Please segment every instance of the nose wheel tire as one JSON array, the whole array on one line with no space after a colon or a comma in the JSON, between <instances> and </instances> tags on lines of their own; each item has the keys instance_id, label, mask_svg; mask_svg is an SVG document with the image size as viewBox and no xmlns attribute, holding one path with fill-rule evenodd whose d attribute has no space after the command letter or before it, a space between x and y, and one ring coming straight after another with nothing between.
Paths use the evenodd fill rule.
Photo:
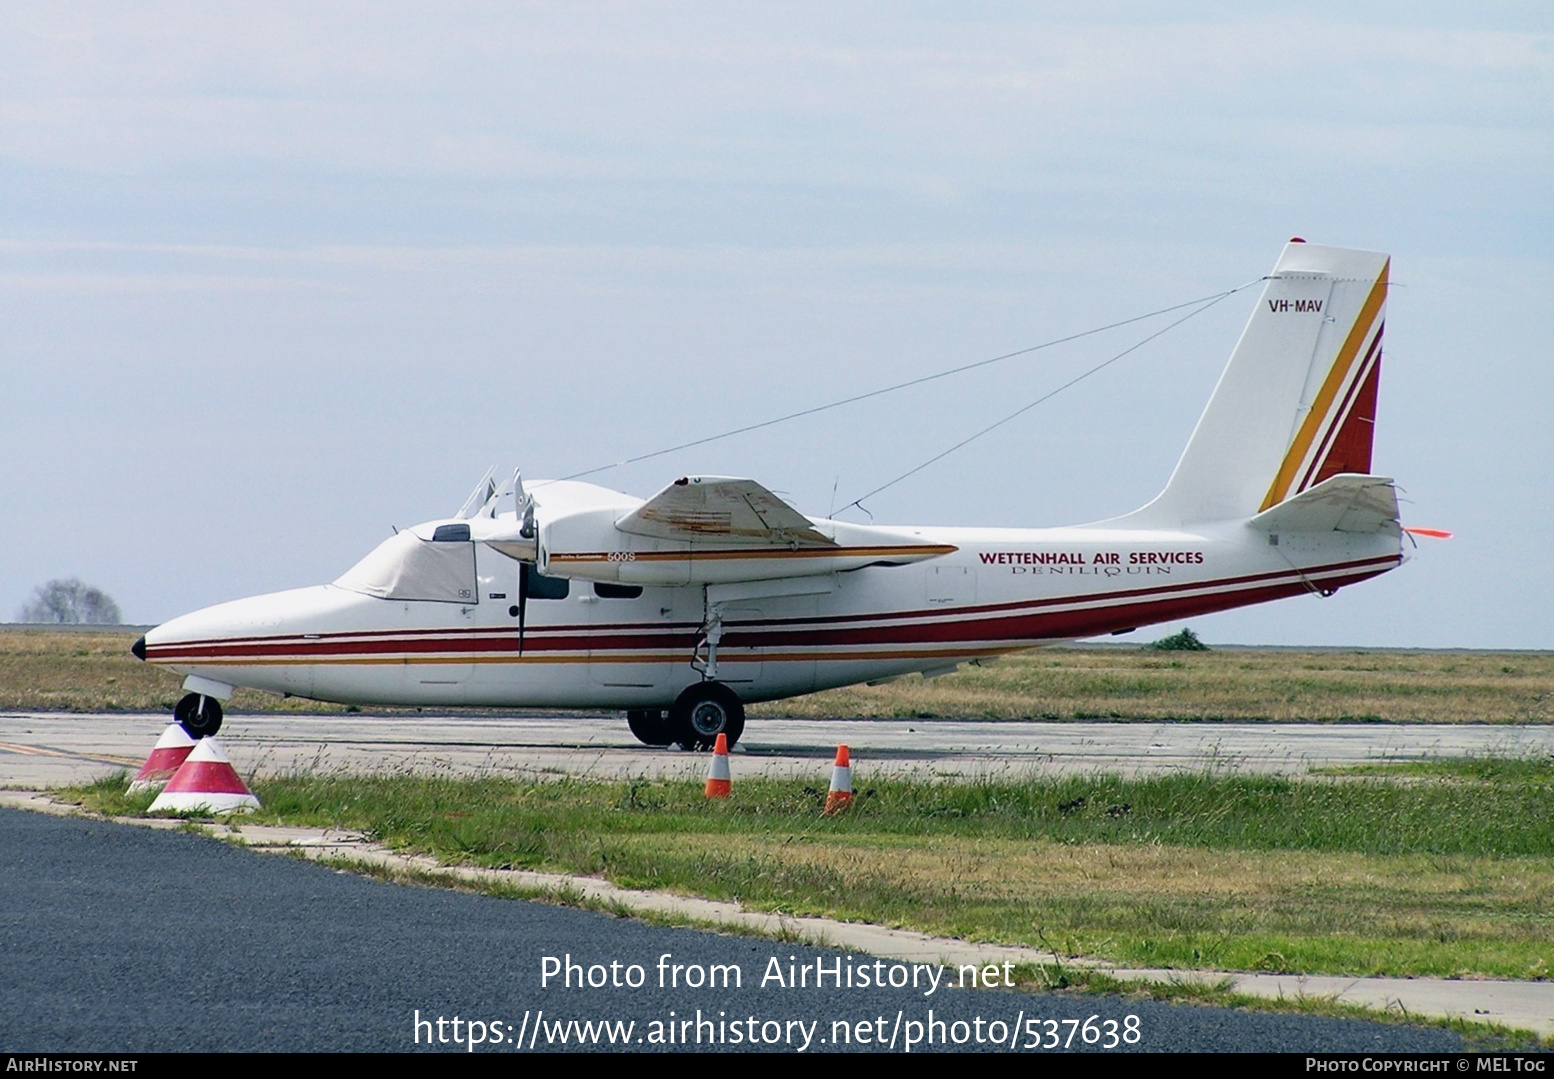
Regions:
<instances>
[{"instance_id":1,"label":"nose wheel tire","mask_svg":"<svg viewBox=\"0 0 1554 1079\"><path fill-rule=\"evenodd\" d=\"M745 714L743 705L736 694L725 685L715 682L706 682L690 687L682 693L670 710L669 722L673 740L687 751L711 749L715 743L718 734L723 733L730 749L736 744L744 728Z\"/></svg>"},{"instance_id":2,"label":"nose wheel tire","mask_svg":"<svg viewBox=\"0 0 1554 1079\"><path fill-rule=\"evenodd\" d=\"M626 714L628 727L633 735L645 745L658 747L667 746L675 741L674 732L662 709L630 709Z\"/></svg>"},{"instance_id":3,"label":"nose wheel tire","mask_svg":"<svg viewBox=\"0 0 1554 1079\"><path fill-rule=\"evenodd\" d=\"M223 712L220 702L215 698L191 692L179 700L174 709L174 718L191 738L197 739L214 736L222 726Z\"/></svg>"}]
</instances>

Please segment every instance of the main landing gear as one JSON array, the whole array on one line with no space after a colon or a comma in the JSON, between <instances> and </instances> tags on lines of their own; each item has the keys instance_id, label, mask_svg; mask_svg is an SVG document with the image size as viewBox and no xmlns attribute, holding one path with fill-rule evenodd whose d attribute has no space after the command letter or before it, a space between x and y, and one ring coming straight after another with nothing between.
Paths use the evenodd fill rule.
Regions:
<instances>
[{"instance_id":1,"label":"main landing gear","mask_svg":"<svg viewBox=\"0 0 1554 1079\"><path fill-rule=\"evenodd\" d=\"M634 709L627 712L628 727L639 740L650 746L665 746L676 742L686 751L705 750L714 747L718 734L722 733L731 749L742 735L745 722L744 706L736 694L722 683L708 681L696 684L683 691L666 714L662 709Z\"/></svg>"},{"instance_id":2,"label":"main landing gear","mask_svg":"<svg viewBox=\"0 0 1554 1079\"><path fill-rule=\"evenodd\" d=\"M178 701L174 709L174 718L192 739L215 736L222 724L223 712L220 702L216 698L197 693L189 693Z\"/></svg>"},{"instance_id":3,"label":"main landing gear","mask_svg":"<svg viewBox=\"0 0 1554 1079\"><path fill-rule=\"evenodd\" d=\"M669 724L673 732L673 738L684 750L704 750L712 748L719 733L724 734L730 749L736 744L743 731L745 720L744 707L736 694L726 686L717 682L703 682L685 689L669 711Z\"/></svg>"},{"instance_id":4,"label":"main landing gear","mask_svg":"<svg viewBox=\"0 0 1554 1079\"><path fill-rule=\"evenodd\" d=\"M628 726L632 734L645 745L657 747L666 746L674 741L673 734L663 709L631 709L626 712Z\"/></svg>"},{"instance_id":5,"label":"main landing gear","mask_svg":"<svg viewBox=\"0 0 1554 1079\"><path fill-rule=\"evenodd\" d=\"M744 707L736 693L718 680L718 648L724 632L722 607L709 601L706 618L692 653L691 666L702 675L703 681L684 690L665 714L662 709L634 709L627 712L628 727L639 740L650 746L664 746L675 742L688 751L713 749L719 734L723 734L730 749L736 744L743 731L745 720Z\"/></svg>"}]
</instances>

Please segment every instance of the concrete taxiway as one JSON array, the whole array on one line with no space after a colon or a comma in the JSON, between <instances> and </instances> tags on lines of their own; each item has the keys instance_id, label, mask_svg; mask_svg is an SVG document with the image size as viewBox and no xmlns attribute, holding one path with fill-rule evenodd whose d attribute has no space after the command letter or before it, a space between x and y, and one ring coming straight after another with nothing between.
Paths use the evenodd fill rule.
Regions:
<instances>
[{"instance_id":1,"label":"concrete taxiway","mask_svg":"<svg viewBox=\"0 0 1554 1079\"><path fill-rule=\"evenodd\" d=\"M737 750L742 775L824 776L837 744L849 744L859 775L910 774L947 778L1103 772L1142 774L1208 769L1301 775L1313 768L1470 755L1554 755L1554 727L1470 725L988 722L929 720L751 720ZM229 715L219 737L240 772L267 775L309 770L387 773L404 771L510 775L585 774L604 778L701 775L705 760L673 750L639 745L618 716L523 716L456 714L401 716ZM0 786L36 789L91 780L114 768L137 768L168 721L167 716L123 714L0 713Z\"/></svg>"}]
</instances>

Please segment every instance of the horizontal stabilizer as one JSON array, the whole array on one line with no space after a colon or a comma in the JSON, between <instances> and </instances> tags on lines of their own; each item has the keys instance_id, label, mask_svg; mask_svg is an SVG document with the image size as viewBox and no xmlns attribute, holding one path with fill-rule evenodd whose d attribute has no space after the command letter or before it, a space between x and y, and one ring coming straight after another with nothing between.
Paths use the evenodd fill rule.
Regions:
<instances>
[{"instance_id":1,"label":"horizontal stabilizer","mask_svg":"<svg viewBox=\"0 0 1554 1079\"><path fill-rule=\"evenodd\" d=\"M691 476L678 479L616 522L616 528L625 533L659 539L690 541L713 541L803 547L831 547L835 543L814 529L811 521L769 490L751 479L711 476Z\"/></svg>"},{"instance_id":2,"label":"horizontal stabilizer","mask_svg":"<svg viewBox=\"0 0 1554 1079\"><path fill-rule=\"evenodd\" d=\"M1269 533L1308 533L1334 531L1348 533L1388 533L1399 536L1401 529L1396 489L1393 480L1386 477L1351 474L1341 474L1326 479L1307 490L1251 518L1250 526Z\"/></svg>"}]
</instances>

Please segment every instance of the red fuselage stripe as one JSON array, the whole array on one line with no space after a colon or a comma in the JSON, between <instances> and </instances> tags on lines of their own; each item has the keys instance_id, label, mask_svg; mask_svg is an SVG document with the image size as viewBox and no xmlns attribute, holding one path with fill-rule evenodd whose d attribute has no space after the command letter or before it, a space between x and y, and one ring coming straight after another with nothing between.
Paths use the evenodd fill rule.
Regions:
<instances>
[{"instance_id":1,"label":"red fuselage stripe","mask_svg":"<svg viewBox=\"0 0 1554 1079\"><path fill-rule=\"evenodd\" d=\"M1136 625L1222 610L1323 588L1335 588L1375 576L1395 566L1401 559L1390 557L1324 567L1148 589L938 612L913 612L882 617L917 619L906 624L835 626L836 622L864 622L882 616L771 620L730 624L719 645L724 651L780 648L859 649L840 658L867 659L869 647L950 644L974 647L1090 636ZM520 644L517 629L490 631L429 631L417 634L345 635L217 640L148 647L148 661L166 664L386 662L467 662L518 655ZM589 652L608 662L612 653L655 651L685 653L697 642L699 626L626 626L592 627L557 627L545 635L529 629L522 646L525 655ZM1045 610L1056 605L1070 606L1071 610Z\"/></svg>"}]
</instances>

